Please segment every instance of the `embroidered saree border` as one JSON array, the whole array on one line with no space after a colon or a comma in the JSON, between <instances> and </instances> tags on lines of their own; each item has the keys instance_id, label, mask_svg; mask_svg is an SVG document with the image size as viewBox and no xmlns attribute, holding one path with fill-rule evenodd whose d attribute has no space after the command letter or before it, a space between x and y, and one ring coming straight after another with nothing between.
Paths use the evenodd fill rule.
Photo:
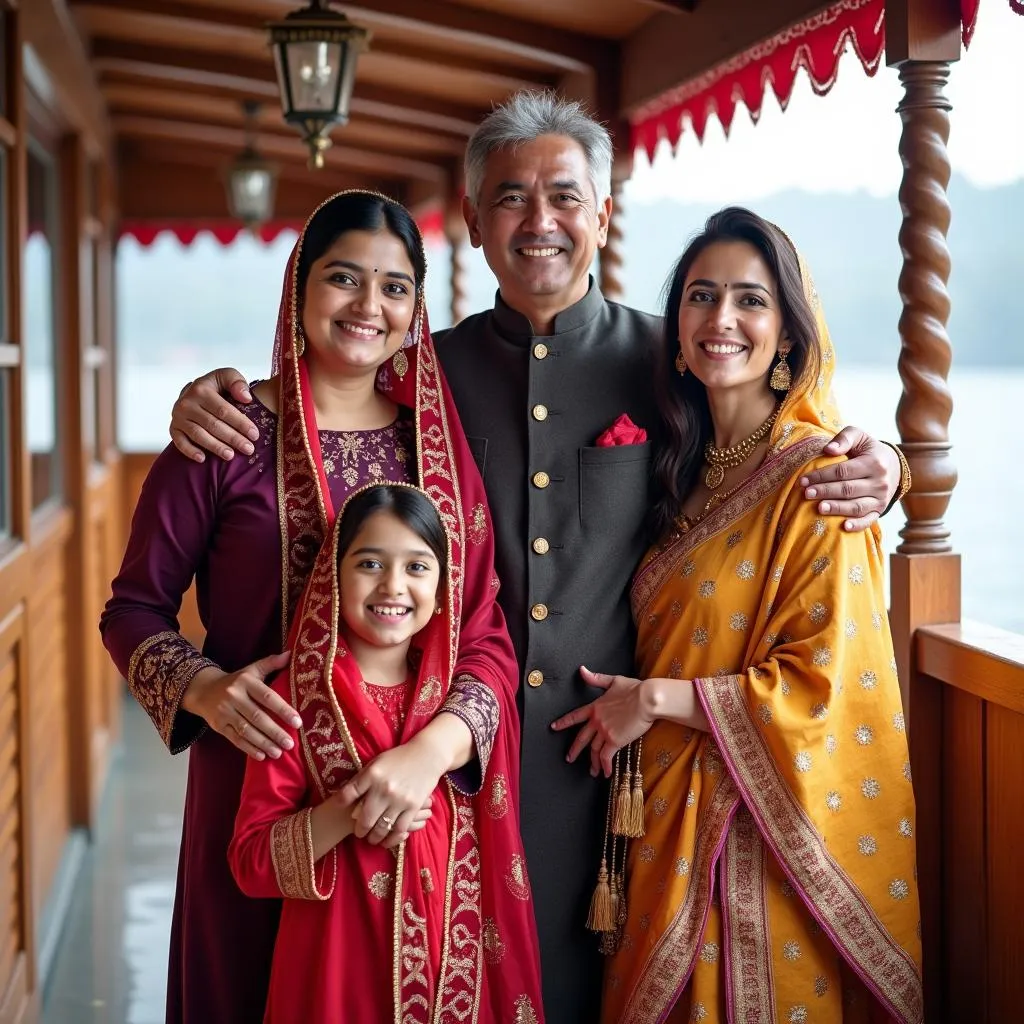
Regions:
<instances>
[{"instance_id":1,"label":"embroidered saree border","mask_svg":"<svg viewBox=\"0 0 1024 1024\"><path fill-rule=\"evenodd\" d=\"M208 667L217 667L216 663L205 657L190 643L177 632L165 631L150 637L140 643L130 657L127 682L129 690L153 721L161 738L172 754L181 752L198 739L208 728L200 718L185 737L175 737L175 727L182 699L189 684L198 673Z\"/></svg>"},{"instance_id":2,"label":"embroidered saree border","mask_svg":"<svg viewBox=\"0 0 1024 1024\"><path fill-rule=\"evenodd\" d=\"M663 933L639 973L639 978L625 1004L621 1020L636 1024L657 1024L665 1019L691 975L702 945L706 916L710 905L715 867L725 841L728 827L739 801L738 793L729 776L723 776L712 797L695 839L693 862L685 896L673 920Z\"/></svg>"},{"instance_id":3,"label":"embroidered saree border","mask_svg":"<svg viewBox=\"0 0 1024 1024\"><path fill-rule=\"evenodd\" d=\"M333 893L337 874L337 850L331 850L329 856L331 860L331 878L329 887L323 892L317 882L311 828L311 808L304 809L279 820L273 826L271 832L271 856L277 882L283 896L289 898L317 901L328 901Z\"/></svg>"},{"instance_id":4,"label":"embroidered saree border","mask_svg":"<svg viewBox=\"0 0 1024 1024\"><path fill-rule=\"evenodd\" d=\"M774 1024L776 1017L768 921L765 882L765 850L755 823L746 807L741 804L729 827L723 859L723 872L730 898L722 901L723 916L726 920L728 989L732 1020L754 1024Z\"/></svg>"},{"instance_id":5,"label":"embroidered saree border","mask_svg":"<svg viewBox=\"0 0 1024 1024\"><path fill-rule=\"evenodd\" d=\"M731 676L695 680L717 743L729 763L730 772L767 845L807 903L812 914L826 930L839 951L891 1015L904 1024L919 1024L923 1019L923 982L912 959L891 937L872 908L829 853L822 838L780 774L744 701L745 676Z\"/></svg>"},{"instance_id":6,"label":"embroidered saree border","mask_svg":"<svg viewBox=\"0 0 1024 1024\"><path fill-rule=\"evenodd\" d=\"M700 522L652 557L638 572L631 587L631 602L635 621L639 621L650 603L661 591L684 557L711 538L723 532L761 503L791 477L796 469L820 454L824 439L814 436L801 441L786 449L778 456L771 458L737 490L734 495Z\"/></svg>"}]
</instances>

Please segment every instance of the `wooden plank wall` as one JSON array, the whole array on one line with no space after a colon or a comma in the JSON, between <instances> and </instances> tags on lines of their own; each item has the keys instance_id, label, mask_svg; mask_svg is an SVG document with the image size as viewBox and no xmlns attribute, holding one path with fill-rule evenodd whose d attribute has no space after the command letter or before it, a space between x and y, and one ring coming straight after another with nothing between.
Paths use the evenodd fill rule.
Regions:
<instances>
[{"instance_id":1,"label":"wooden plank wall","mask_svg":"<svg viewBox=\"0 0 1024 1024\"><path fill-rule=\"evenodd\" d=\"M6 446L8 514L0 529L0 1024L37 1020L44 980L39 975L40 929L72 830L91 831L118 734L122 684L100 644L97 621L124 544L124 508L120 457L116 450L113 404L112 280L113 184L109 136L81 68L61 5L54 0L0 1L2 52L0 56L0 135L4 174L0 195L2 319L0 325L0 442ZM36 509L31 506L33 461L27 447L28 394L22 298L22 251L27 235L27 138L42 125L57 166L54 363L60 386L58 437L61 470L57 497Z\"/></svg>"}]
</instances>

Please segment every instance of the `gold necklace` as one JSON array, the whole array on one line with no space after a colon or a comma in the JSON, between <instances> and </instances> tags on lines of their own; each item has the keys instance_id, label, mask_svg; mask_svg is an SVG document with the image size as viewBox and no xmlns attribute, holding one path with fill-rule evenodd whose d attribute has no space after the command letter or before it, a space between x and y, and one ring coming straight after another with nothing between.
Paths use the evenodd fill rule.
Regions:
<instances>
[{"instance_id":1,"label":"gold necklace","mask_svg":"<svg viewBox=\"0 0 1024 1024\"><path fill-rule=\"evenodd\" d=\"M780 406L776 405L769 417L747 437L731 447L719 449L714 446L711 440L704 447L704 460L709 465L703 479L706 485L712 492L723 483L726 469L740 466L750 457L757 445L770 431L778 415Z\"/></svg>"}]
</instances>

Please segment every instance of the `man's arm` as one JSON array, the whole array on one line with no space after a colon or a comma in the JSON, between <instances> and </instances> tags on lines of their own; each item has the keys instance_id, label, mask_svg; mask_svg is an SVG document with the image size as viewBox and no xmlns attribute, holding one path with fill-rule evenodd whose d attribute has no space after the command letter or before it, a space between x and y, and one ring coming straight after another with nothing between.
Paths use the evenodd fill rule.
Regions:
<instances>
[{"instance_id":1,"label":"man's arm","mask_svg":"<svg viewBox=\"0 0 1024 1024\"><path fill-rule=\"evenodd\" d=\"M889 510L897 497L902 497L910 487L909 469L892 446L877 440L859 428L847 425L824 449L826 455L848 455L846 460L809 474L800 480L806 499L818 502L818 511L823 515L846 517L843 528L848 531L861 531Z\"/></svg>"},{"instance_id":2,"label":"man's arm","mask_svg":"<svg viewBox=\"0 0 1024 1024\"><path fill-rule=\"evenodd\" d=\"M253 400L246 381L238 370L233 368L221 368L203 375L184 387L173 408L170 429L171 441L182 454L198 462L206 461L204 449L229 462L236 452L246 455L253 454L253 444L259 437L257 428L245 415L226 401L221 395L230 395L238 402L248 404Z\"/></svg>"}]
</instances>

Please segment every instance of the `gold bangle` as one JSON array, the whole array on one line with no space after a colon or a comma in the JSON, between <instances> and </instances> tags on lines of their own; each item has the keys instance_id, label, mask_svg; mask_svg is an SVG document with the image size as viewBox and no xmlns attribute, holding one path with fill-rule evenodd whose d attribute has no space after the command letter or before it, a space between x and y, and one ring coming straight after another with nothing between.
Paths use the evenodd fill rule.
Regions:
<instances>
[{"instance_id":1,"label":"gold bangle","mask_svg":"<svg viewBox=\"0 0 1024 1024\"><path fill-rule=\"evenodd\" d=\"M899 488L893 503L901 501L910 492L913 484L911 470L908 462L904 454L898 444L886 442L895 452L898 458L901 469Z\"/></svg>"}]
</instances>

